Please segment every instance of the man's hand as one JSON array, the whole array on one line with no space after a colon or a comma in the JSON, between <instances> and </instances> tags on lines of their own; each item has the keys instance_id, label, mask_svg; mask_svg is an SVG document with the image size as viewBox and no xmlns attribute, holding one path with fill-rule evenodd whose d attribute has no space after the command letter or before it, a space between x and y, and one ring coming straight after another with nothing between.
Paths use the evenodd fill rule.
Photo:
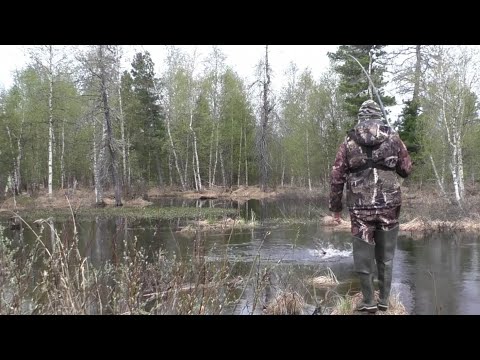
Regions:
<instances>
[{"instance_id":1,"label":"man's hand","mask_svg":"<svg viewBox=\"0 0 480 360\"><path fill-rule=\"evenodd\" d=\"M341 217L341 213L339 212L335 212L334 215L334 221L338 224L340 224L342 220Z\"/></svg>"}]
</instances>

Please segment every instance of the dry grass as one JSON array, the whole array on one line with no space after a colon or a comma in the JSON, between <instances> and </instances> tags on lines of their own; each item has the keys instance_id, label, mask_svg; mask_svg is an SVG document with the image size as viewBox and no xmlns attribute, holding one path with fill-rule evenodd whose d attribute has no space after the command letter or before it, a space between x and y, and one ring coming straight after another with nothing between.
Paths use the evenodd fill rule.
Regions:
<instances>
[{"instance_id":1,"label":"dry grass","mask_svg":"<svg viewBox=\"0 0 480 360\"><path fill-rule=\"evenodd\" d=\"M421 217L417 217L406 223L400 225L400 230L408 232L416 232L420 231L427 232L434 232L457 231L480 231L480 222L473 220L469 220L469 219L453 221L435 220L427 220Z\"/></svg>"},{"instance_id":2,"label":"dry grass","mask_svg":"<svg viewBox=\"0 0 480 360\"><path fill-rule=\"evenodd\" d=\"M265 307L264 312L265 315L304 315L304 309L306 304L304 300L301 295L296 292L282 291Z\"/></svg>"},{"instance_id":3,"label":"dry grass","mask_svg":"<svg viewBox=\"0 0 480 360\"><path fill-rule=\"evenodd\" d=\"M325 287L329 287L338 285L339 283L335 275L331 269L327 267L327 274L325 275L318 276L308 280L307 279L307 283L319 288Z\"/></svg>"},{"instance_id":4,"label":"dry grass","mask_svg":"<svg viewBox=\"0 0 480 360\"><path fill-rule=\"evenodd\" d=\"M202 256L196 257L191 261L166 258L163 253L153 254L153 259L147 261L147 255L144 249L138 246L136 237L131 241L124 241L118 251L115 263L107 262L96 268L90 263L89 258L81 255L76 231L59 235L50 219L38 219L35 230L21 219L25 227L24 231L31 231L36 239L31 246L11 247L11 240L3 236L3 231L0 231L0 299L0 314L220 314L223 308L235 300L235 288L242 282L231 274L231 264L226 261L219 263L206 262ZM202 246L201 241L197 246L197 251L201 251Z\"/></svg>"},{"instance_id":5,"label":"dry grass","mask_svg":"<svg viewBox=\"0 0 480 360\"><path fill-rule=\"evenodd\" d=\"M207 220L200 220L192 221L187 225L179 230L180 233L194 233L197 231L219 231L228 230L234 228L242 228L242 229L254 227L259 224L255 221L246 221L242 219L233 219L229 217L222 220L214 222L213 223Z\"/></svg>"},{"instance_id":6,"label":"dry grass","mask_svg":"<svg viewBox=\"0 0 480 360\"><path fill-rule=\"evenodd\" d=\"M90 208L95 206L95 196L93 191L85 190L77 190L73 192L62 190L55 190L51 197L44 192L36 197L31 197L26 194L19 195L15 199L17 210L34 209L70 209L69 201L73 209L76 210L80 208ZM122 199L123 205L126 207L143 207L154 204L139 197L132 199ZM13 197L9 197L0 205L0 209L14 210L15 206ZM115 206L115 199L113 193L105 192L104 201L107 206Z\"/></svg>"},{"instance_id":7,"label":"dry grass","mask_svg":"<svg viewBox=\"0 0 480 360\"><path fill-rule=\"evenodd\" d=\"M149 206L153 204L154 203L140 198L141 197L130 200L123 201L124 206L129 207L144 207ZM115 199L109 198L108 198L104 200L107 205L115 206Z\"/></svg>"},{"instance_id":8,"label":"dry grass","mask_svg":"<svg viewBox=\"0 0 480 360\"><path fill-rule=\"evenodd\" d=\"M265 192L261 191L260 186L252 186L246 187L242 186L235 189L231 189L220 187L214 187L211 189L206 189L199 192L191 190L186 191L176 190L162 192L155 190L148 190L148 196L172 196L190 199L210 198L211 199L221 199L240 200L238 201L253 199L261 199L277 197L279 195L288 192L285 189L271 190Z\"/></svg>"},{"instance_id":9,"label":"dry grass","mask_svg":"<svg viewBox=\"0 0 480 360\"><path fill-rule=\"evenodd\" d=\"M346 219L341 218L339 224L332 216L326 215L321 218L321 222L324 226L329 227L340 230L350 230L351 225L350 221L344 220Z\"/></svg>"},{"instance_id":10,"label":"dry grass","mask_svg":"<svg viewBox=\"0 0 480 360\"><path fill-rule=\"evenodd\" d=\"M348 295L342 297L338 297L332 310L330 315L359 315L366 313L355 311L356 306L361 302L363 298L360 292L352 296ZM374 315L408 315L408 314L403 304L400 302L398 294L391 294L390 299L390 305L388 311L377 311ZM379 291L376 291L375 294L376 301L378 301Z\"/></svg>"}]
</instances>

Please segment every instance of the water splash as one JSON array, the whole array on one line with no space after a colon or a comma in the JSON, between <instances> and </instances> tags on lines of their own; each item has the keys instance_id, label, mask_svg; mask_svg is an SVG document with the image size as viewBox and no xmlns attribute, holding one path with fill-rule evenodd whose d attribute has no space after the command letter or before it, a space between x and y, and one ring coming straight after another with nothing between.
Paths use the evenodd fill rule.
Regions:
<instances>
[{"instance_id":1,"label":"water splash","mask_svg":"<svg viewBox=\"0 0 480 360\"><path fill-rule=\"evenodd\" d=\"M342 258L344 258L352 256L352 250L350 249L339 249L335 248L332 244L330 244L326 247L320 247L317 249L310 249L309 252L312 256L319 257L323 259Z\"/></svg>"}]
</instances>

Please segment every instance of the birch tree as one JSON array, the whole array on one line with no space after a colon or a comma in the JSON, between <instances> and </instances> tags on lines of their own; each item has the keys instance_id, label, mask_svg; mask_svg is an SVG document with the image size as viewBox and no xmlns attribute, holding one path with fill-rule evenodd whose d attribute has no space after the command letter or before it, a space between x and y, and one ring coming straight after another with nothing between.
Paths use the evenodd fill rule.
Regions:
<instances>
[{"instance_id":1,"label":"birch tree","mask_svg":"<svg viewBox=\"0 0 480 360\"><path fill-rule=\"evenodd\" d=\"M211 187L215 184L216 173L219 156L219 128L220 124L219 105L222 86L221 78L225 71L225 56L219 48L218 46L213 46L211 52L206 60L205 78L209 86L208 85L209 98L212 110L211 113L213 130L210 132L209 141L208 174L208 186Z\"/></svg>"},{"instance_id":2,"label":"birch tree","mask_svg":"<svg viewBox=\"0 0 480 360\"><path fill-rule=\"evenodd\" d=\"M243 179L248 177L248 165L244 169L243 164L250 159L254 157L254 140L252 137L255 127L254 117L252 111L252 107L248 100L244 83L234 71L227 67L221 78L221 91L219 99L219 124L218 124L220 144L219 149L227 160L225 166L227 186L232 186L235 182L239 185L245 181ZM241 176L243 171L246 176Z\"/></svg>"},{"instance_id":3,"label":"birch tree","mask_svg":"<svg viewBox=\"0 0 480 360\"><path fill-rule=\"evenodd\" d=\"M183 172L182 160L179 153L178 146L174 137L174 131L175 127L180 125L178 117L179 110L180 105L178 99L180 89L177 82L184 76L184 72L182 70L182 66L184 62L184 56L178 48L172 46L167 49L166 65L167 69L164 79L165 87L165 93L163 105L166 110L166 125L169 144L169 150L172 155L171 159L173 160L176 172L180 182L182 190L186 190L186 185Z\"/></svg>"},{"instance_id":4,"label":"birch tree","mask_svg":"<svg viewBox=\"0 0 480 360\"><path fill-rule=\"evenodd\" d=\"M48 111L46 98L44 94L48 92L41 70L34 64L30 64L23 70L16 73L13 85L4 95L3 108L3 117L1 126L4 131L0 132L0 142L8 146L2 151L3 155L9 154L9 158L3 161L11 165L3 172L11 175L12 181L17 192L22 188L29 190L34 186L37 190L47 175L48 167L42 165L47 164L48 124Z\"/></svg>"},{"instance_id":5,"label":"birch tree","mask_svg":"<svg viewBox=\"0 0 480 360\"><path fill-rule=\"evenodd\" d=\"M477 97L473 91L473 87L477 80L478 67L473 53L466 48L454 49L447 47L439 47L435 56L435 65L426 81L424 134L423 140L428 147L431 164L441 191L444 182L439 173L437 163L445 163L451 177L455 199L460 205L465 197L465 184L463 152L465 135L473 125L477 117L478 103Z\"/></svg>"},{"instance_id":6,"label":"birch tree","mask_svg":"<svg viewBox=\"0 0 480 360\"><path fill-rule=\"evenodd\" d=\"M66 55L61 48L50 45L41 45L43 46L36 47L30 50L30 55L33 61L42 69L48 85L48 147L48 194L51 198L53 190L53 158L54 136L54 109L53 105L54 89L54 85L55 77L59 75L59 70L66 59Z\"/></svg>"},{"instance_id":7,"label":"birch tree","mask_svg":"<svg viewBox=\"0 0 480 360\"><path fill-rule=\"evenodd\" d=\"M25 111L26 101L25 94L22 90L22 86L19 80L19 74L17 73L14 85L7 94L5 94L3 98L2 115L2 122L6 131L10 152L10 161L13 167L13 171L9 170L7 172L12 181L12 190L15 195L19 195L22 182L21 177L21 163L23 156L23 137L25 118Z\"/></svg>"}]
</instances>

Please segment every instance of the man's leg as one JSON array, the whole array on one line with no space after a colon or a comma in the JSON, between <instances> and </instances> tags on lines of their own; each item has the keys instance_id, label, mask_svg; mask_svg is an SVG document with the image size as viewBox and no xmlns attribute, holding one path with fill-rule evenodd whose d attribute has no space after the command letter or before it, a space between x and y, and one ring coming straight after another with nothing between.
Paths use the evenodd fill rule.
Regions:
<instances>
[{"instance_id":1,"label":"man's leg","mask_svg":"<svg viewBox=\"0 0 480 360\"><path fill-rule=\"evenodd\" d=\"M379 229L375 229L375 257L377 265L379 287L380 293L378 305L378 309L384 311L388 310L393 270L393 262L396 246L399 228L399 224L398 220L400 213L400 206L396 208L383 210L378 216L379 223Z\"/></svg>"},{"instance_id":2,"label":"man's leg","mask_svg":"<svg viewBox=\"0 0 480 360\"><path fill-rule=\"evenodd\" d=\"M363 299L356 309L358 311L377 312L377 305L375 301L373 280L375 265L375 246L373 239L375 228L369 221L368 212L361 210L350 210L351 226L351 230L353 237L353 250L354 268L359 278Z\"/></svg>"}]
</instances>

